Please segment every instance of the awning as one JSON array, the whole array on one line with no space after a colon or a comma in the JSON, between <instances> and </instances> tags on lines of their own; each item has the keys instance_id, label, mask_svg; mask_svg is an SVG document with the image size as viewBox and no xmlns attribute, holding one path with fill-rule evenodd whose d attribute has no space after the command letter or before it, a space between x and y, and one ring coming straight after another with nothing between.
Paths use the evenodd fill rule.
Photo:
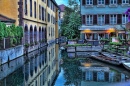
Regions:
<instances>
[{"instance_id":1,"label":"awning","mask_svg":"<svg viewBox=\"0 0 130 86\"><path fill-rule=\"evenodd\" d=\"M115 28L116 30L116 27L108 25L102 26L87 26L83 25L78 29L80 30L84 30L88 29L94 31L98 31L107 30L111 28ZM119 29L120 30L124 30L122 29L118 27Z\"/></svg>"}]
</instances>

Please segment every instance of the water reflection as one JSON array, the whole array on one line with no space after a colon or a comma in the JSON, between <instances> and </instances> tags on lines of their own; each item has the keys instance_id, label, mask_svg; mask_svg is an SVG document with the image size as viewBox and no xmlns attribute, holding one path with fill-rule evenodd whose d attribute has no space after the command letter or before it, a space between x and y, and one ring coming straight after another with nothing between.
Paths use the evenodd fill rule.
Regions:
<instances>
[{"instance_id":1,"label":"water reflection","mask_svg":"<svg viewBox=\"0 0 130 86\"><path fill-rule=\"evenodd\" d=\"M5 64L0 67L4 69L1 71L0 72L0 86L52 86L53 83L59 71L58 62L59 49L58 45L52 44L47 47L45 47L30 53L29 54L14 60L9 63L10 65L9 67L8 64Z\"/></svg>"},{"instance_id":2,"label":"water reflection","mask_svg":"<svg viewBox=\"0 0 130 86\"><path fill-rule=\"evenodd\" d=\"M113 86L113 85L121 82L125 82L129 80L130 80L130 75L129 71L128 71L123 68L115 66L109 65L105 63L99 62L95 60L89 59L91 58L87 58L75 57L77 58L68 57L68 54L67 53L62 55L63 59L62 57L63 61L63 64L60 66L62 67L64 72L63 77L65 78L65 82L61 84L63 84L67 86L71 85L78 86L109 86L107 85Z\"/></svg>"}]
</instances>

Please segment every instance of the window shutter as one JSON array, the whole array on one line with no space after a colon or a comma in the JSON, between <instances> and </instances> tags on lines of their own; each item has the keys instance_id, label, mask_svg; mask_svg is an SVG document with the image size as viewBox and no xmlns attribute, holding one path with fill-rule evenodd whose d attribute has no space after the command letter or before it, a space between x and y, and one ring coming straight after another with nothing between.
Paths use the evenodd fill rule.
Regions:
<instances>
[{"instance_id":1,"label":"window shutter","mask_svg":"<svg viewBox=\"0 0 130 86\"><path fill-rule=\"evenodd\" d=\"M87 23L85 22L86 20L85 15L82 15L82 24L83 24Z\"/></svg>"},{"instance_id":2,"label":"window shutter","mask_svg":"<svg viewBox=\"0 0 130 86\"><path fill-rule=\"evenodd\" d=\"M106 14L105 17L105 24L109 24L109 14Z\"/></svg>"},{"instance_id":3,"label":"window shutter","mask_svg":"<svg viewBox=\"0 0 130 86\"><path fill-rule=\"evenodd\" d=\"M96 24L97 26L97 15L93 15L93 24L95 25Z\"/></svg>"},{"instance_id":4,"label":"window shutter","mask_svg":"<svg viewBox=\"0 0 130 86\"><path fill-rule=\"evenodd\" d=\"M109 5L109 0L105 0L105 4L108 5Z\"/></svg>"},{"instance_id":5,"label":"window shutter","mask_svg":"<svg viewBox=\"0 0 130 86\"><path fill-rule=\"evenodd\" d=\"M118 4L122 4L122 0L117 0L118 2Z\"/></svg>"},{"instance_id":6,"label":"window shutter","mask_svg":"<svg viewBox=\"0 0 130 86\"><path fill-rule=\"evenodd\" d=\"M97 0L93 0L93 5L97 5Z\"/></svg>"},{"instance_id":7,"label":"window shutter","mask_svg":"<svg viewBox=\"0 0 130 86\"><path fill-rule=\"evenodd\" d=\"M86 0L82 0L82 5L85 5L86 4Z\"/></svg>"},{"instance_id":8,"label":"window shutter","mask_svg":"<svg viewBox=\"0 0 130 86\"><path fill-rule=\"evenodd\" d=\"M122 16L123 15L119 14L117 16L117 24L122 24Z\"/></svg>"}]
</instances>

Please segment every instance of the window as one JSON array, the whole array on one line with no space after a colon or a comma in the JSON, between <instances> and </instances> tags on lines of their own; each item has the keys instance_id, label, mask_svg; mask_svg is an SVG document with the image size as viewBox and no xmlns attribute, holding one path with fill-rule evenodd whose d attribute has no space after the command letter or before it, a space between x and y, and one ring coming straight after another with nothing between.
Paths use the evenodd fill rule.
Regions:
<instances>
[{"instance_id":1,"label":"window","mask_svg":"<svg viewBox=\"0 0 130 86\"><path fill-rule=\"evenodd\" d=\"M54 3L52 6L52 10L55 11L53 10L54 8Z\"/></svg>"},{"instance_id":2,"label":"window","mask_svg":"<svg viewBox=\"0 0 130 86\"><path fill-rule=\"evenodd\" d=\"M51 2L50 1L51 9L52 10L53 3Z\"/></svg>"},{"instance_id":3,"label":"window","mask_svg":"<svg viewBox=\"0 0 130 86\"><path fill-rule=\"evenodd\" d=\"M48 12L48 22L50 22L50 14Z\"/></svg>"},{"instance_id":4,"label":"window","mask_svg":"<svg viewBox=\"0 0 130 86\"><path fill-rule=\"evenodd\" d=\"M32 18L32 0L30 0L30 15Z\"/></svg>"},{"instance_id":5,"label":"window","mask_svg":"<svg viewBox=\"0 0 130 86\"><path fill-rule=\"evenodd\" d=\"M54 34L54 28L53 28L53 37L55 34ZM54 53L53 53L54 54ZM54 56L54 55L53 55Z\"/></svg>"},{"instance_id":6,"label":"window","mask_svg":"<svg viewBox=\"0 0 130 86\"><path fill-rule=\"evenodd\" d=\"M42 19L44 22L44 7L42 7Z\"/></svg>"},{"instance_id":7,"label":"window","mask_svg":"<svg viewBox=\"0 0 130 86\"><path fill-rule=\"evenodd\" d=\"M117 0L110 0L110 4L117 4Z\"/></svg>"},{"instance_id":8,"label":"window","mask_svg":"<svg viewBox=\"0 0 130 86\"><path fill-rule=\"evenodd\" d=\"M36 2L34 2L34 16L36 19Z\"/></svg>"},{"instance_id":9,"label":"window","mask_svg":"<svg viewBox=\"0 0 130 86\"><path fill-rule=\"evenodd\" d=\"M49 8L50 4L50 0L47 0L47 5Z\"/></svg>"},{"instance_id":10,"label":"window","mask_svg":"<svg viewBox=\"0 0 130 86\"><path fill-rule=\"evenodd\" d=\"M122 24L126 24L128 22L127 15L122 15Z\"/></svg>"},{"instance_id":11,"label":"window","mask_svg":"<svg viewBox=\"0 0 130 86\"><path fill-rule=\"evenodd\" d=\"M92 5L93 4L93 0L86 0L86 5Z\"/></svg>"},{"instance_id":12,"label":"window","mask_svg":"<svg viewBox=\"0 0 130 86\"><path fill-rule=\"evenodd\" d=\"M129 0L122 0L122 4L129 4Z\"/></svg>"},{"instance_id":13,"label":"window","mask_svg":"<svg viewBox=\"0 0 130 86\"><path fill-rule=\"evenodd\" d=\"M55 24L55 17L53 15L53 24Z\"/></svg>"},{"instance_id":14,"label":"window","mask_svg":"<svg viewBox=\"0 0 130 86\"><path fill-rule=\"evenodd\" d=\"M51 38L53 33L52 30L52 26L51 28Z\"/></svg>"},{"instance_id":15,"label":"window","mask_svg":"<svg viewBox=\"0 0 130 86\"><path fill-rule=\"evenodd\" d=\"M98 4L100 5L105 4L105 1L103 0L98 0Z\"/></svg>"},{"instance_id":16,"label":"window","mask_svg":"<svg viewBox=\"0 0 130 86\"><path fill-rule=\"evenodd\" d=\"M110 15L110 24L117 24L117 15Z\"/></svg>"},{"instance_id":17,"label":"window","mask_svg":"<svg viewBox=\"0 0 130 86\"><path fill-rule=\"evenodd\" d=\"M27 15L27 0L25 0L25 15Z\"/></svg>"},{"instance_id":18,"label":"window","mask_svg":"<svg viewBox=\"0 0 130 86\"><path fill-rule=\"evenodd\" d=\"M51 23L53 23L53 15L51 15Z\"/></svg>"},{"instance_id":19,"label":"window","mask_svg":"<svg viewBox=\"0 0 130 86\"><path fill-rule=\"evenodd\" d=\"M44 9L45 17L45 22L46 20L46 9Z\"/></svg>"},{"instance_id":20,"label":"window","mask_svg":"<svg viewBox=\"0 0 130 86\"><path fill-rule=\"evenodd\" d=\"M50 35L50 26L49 28L49 37Z\"/></svg>"},{"instance_id":21,"label":"window","mask_svg":"<svg viewBox=\"0 0 130 86\"><path fill-rule=\"evenodd\" d=\"M93 21L93 19L92 15L87 15L87 22L86 20L87 25L92 25Z\"/></svg>"},{"instance_id":22,"label":"window","mask_svg":"<svg viewBox=\"0 0 130 86\"><path fill-rule=\"evenodd\" d=\"M41 6L39 4L39 19L41 19Z\"/></svg>"},{"instance_id":23,"label":"window","mask_svg":"<svg viewBox=\"0 0 130 86\"><path fill-rule=\"evenodd\" d=\"M98 15L98 23L99 25L103 25L105 23L105 19L104 15Z\"/></svg>"}]
</instances>

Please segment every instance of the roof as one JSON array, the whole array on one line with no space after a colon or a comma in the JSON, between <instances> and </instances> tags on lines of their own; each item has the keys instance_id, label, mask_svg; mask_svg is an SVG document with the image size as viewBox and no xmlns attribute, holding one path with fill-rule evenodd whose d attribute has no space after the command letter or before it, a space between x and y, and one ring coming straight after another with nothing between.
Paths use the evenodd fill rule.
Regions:
<instances>
[{"instance_id":1,"label":"roof","mask_svg":"<svg viewBox=\"0 0 130 86\"><path fill-rule=\"evenodd\" d=\"M59 7L55 0L51 0L55 5L55 6L59 8Z\"/></svg>"},{"instance_id":2,"label":"roof","mask_svg":"<svg viewBox=\"0 0 130 86\"><path fill-rule=\"evenodd\" d=\"M0 15L0 21L2 22L6 22L15 23L15 20L7 17L1 14Z\"/></svg>"},{"instance_id":3,"label":"roof","mask_svg":"<svg viewBox=\"0 0 130 86\"><path fill-rule=\"evenodd\" d=\"M65 7L65 6L66 5L62 4L60 5L59 6L59 7L62 13L63 11L64 13Z\"/></svg>"}]
</instances>

